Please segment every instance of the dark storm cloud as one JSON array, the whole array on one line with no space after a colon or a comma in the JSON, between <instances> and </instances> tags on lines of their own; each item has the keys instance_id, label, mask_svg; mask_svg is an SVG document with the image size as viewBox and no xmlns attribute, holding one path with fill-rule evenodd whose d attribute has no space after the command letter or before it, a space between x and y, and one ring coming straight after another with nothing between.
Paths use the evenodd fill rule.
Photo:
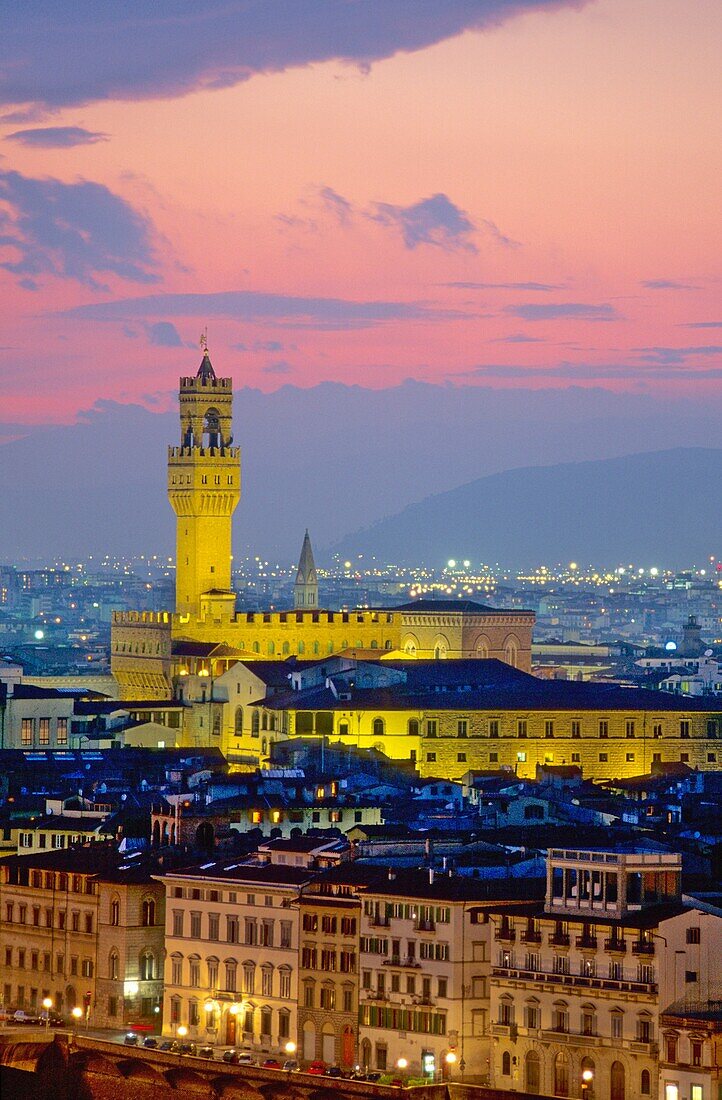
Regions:
<instances>
[{"instance_id":1,"label":"dark storm cloud","mask_svg":"<svg viewBox=\"0 0 722 1100\"><path fill-rule=\"evenodd\" d=\"M37 279L45 274L71 278L97 289L101 284L96 276L103 273L112 273L130 281L148 283L157 281L151 224L123 199L102 185L87 181L65 183L55 179L35 179L12 171L0 173L0 198L7 206L9 213L0 213L0 245L5 255L12 254L0 266L20 277L20 283L30 289L37 288Z\"/></svg>"},{"instance_id":2,"label":"dark storm cloud","mask_svg":"<svg viewBox=\"0 0 722 1100\"><path fill-rule=\"evenodd\" d=\"M16 131L6 136L8 140L12 140L29 147L42 148L68 148L82 145L86 145L108 140L108 135L101 132L93 132L80 127L69 126L27 129Z\"/></svg>"},{"instance_id":3,"label":"dark storm cloud","mask_svg":"<svg viewBox=\"0 0 722 1100\"><path fill-rule=\"evenodd\" d=\"M436 246L448 251L463 250L476 253L478 249L471 239L476 227L467 214L443 193L438 193L405 207L384 203L375 203L369 217L384 225L392 226L399 230L406 247L412 250L422 244Z\"/></svg>"},{"instance_id":4,"label":"dark storm cloud","mask_svg":"<svg viewBox=\"0 0 722 1100\"><path fill-rule=\"evenodd\" d=\"M607 303L600 304L580 303L568 302L570 303L523 303L506 307L505 312L520 319L528 321L536 321L562 319L576 319L595 322L614 321L622 319L617 310L611 305Z\"/></svg>"},{"instance_id":5,"label":"dark storm cloud","mask_svg":"<svg viewBox=\"0 0 722 1100\"><path fill-rule=\"evenodd\" d=\"M183 342L176 328L172 323L165 321L160 321L147 326L147 333L150 344L157 346L174 348L183 346Z\"/></svg>"},{"instance_id":6,"label":"dark storm cloud","mask_svg":"<svg viewBox=\"0 0 722 1100\"><path fill-rule=\"evenodd\" d=\"M198 87L228 87L262 72L267 73L335 58L364 67L396 53L419 50L465 31L492 28L524 12L583 7L588 0L440 0L366 0L362 3L345 0L208 0L163 0L163 4L127 4L104 0L5 0L3 33L0 39L0 99L8 104L41 103L52 108L105 99L135 99L184 94Z\"/></svg>"},{"instance_id":7,"label":"dark storm cloud","mask_svg":"<svg viewBox=\"0 0 722 1100\"><path fill-rule=\"evenodd\" d=\"M155 316L204 317L220 316L240 321L317 329L358 329L395 321L440 321L464 318L469 315L458 311L439 309L421 302L369 301L292 296L252 291L226 291L207 294L160 294L86 305L67 311L63 315L93 321L123 321Z\"/></svg>"}]
</instances>

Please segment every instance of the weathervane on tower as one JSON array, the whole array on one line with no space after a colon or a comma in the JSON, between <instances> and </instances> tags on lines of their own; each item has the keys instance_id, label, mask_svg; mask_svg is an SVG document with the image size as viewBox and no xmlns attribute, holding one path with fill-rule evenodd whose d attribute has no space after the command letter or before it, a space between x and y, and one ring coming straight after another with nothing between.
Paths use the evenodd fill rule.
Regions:
<instances>
[{"instance_id":1,"label":"weathervane on tower","mask_svg":"<svg viewBox=\"0 0 722 1100\"><path fill-rule=\"evenodd\" d=\"M207 335L207 325L201 333L199 344L202 349L206 354L208 350Z\"/></svg>"}]
</instances>

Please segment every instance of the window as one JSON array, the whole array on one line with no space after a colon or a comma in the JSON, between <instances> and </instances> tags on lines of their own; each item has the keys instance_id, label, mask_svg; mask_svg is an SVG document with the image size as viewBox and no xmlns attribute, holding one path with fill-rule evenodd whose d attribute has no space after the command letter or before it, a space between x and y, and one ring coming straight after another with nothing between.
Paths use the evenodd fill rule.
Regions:
<instances>
[{"instance_id":1,"label":"window","mask_svg":"<svg viewBox=\"0 0 722 1100\"><path fill-rule=\"evenodd\" d=\"M429 762L436 762L436 753L434 752L427 752L426 757L426 761Z\"/></svg>"},{"instance_id":2,"label":"window","mask_svg":"<svg viewBox=\"0 0 722 1100\"><path fill-rule=\"evenodd\" d=\"M640 1016L637 1020L636 1038L638 1042L648 1043L652 1041L652 1021L646 1016Z\"/></svg>"},{"instance_id":3,"label":"window","mask_svg":"<svg viewBox=\"0 0 722 1100\"><path fill-rule=\"evenodd\" d=\"M518 719L517 722L517 736L520 738L526 738L528 733L528 725L526 719Z\"/></svg>"},{"instance_id":4,"label":"window","mask_svg":"<svg viewBox=\"0 0 722 1100\"><path fill-rule=\"evenodd\" d=\"M50 718L40 718L38 721L39 744L44 746L50 744Z\"/></svg>"},{"instance_id":5,"label":"window","mask_svg":"<svg viewBox=\"0 0 722 1100\"><path fill-rule=\"evenodd\" d=\"M291 972L286 968L281 968L279 971L279 983L280 981L279 995L282 1000L288 1000L291 996Z\"/></svg>"},{"instance_id":6,"label":"window","mask_svg":"<svg viewBox=\"0 0 722 1100\"><path fill-rule=\"evenodd\" d=\"M34 719L30 718L25 718L21 720L21 746L30 746L33 744L34 728Z\"/></svg>"},{"instance_id":7,"label":"window","mask_svg":"<svg viewBox=\"0 0 722 1100\"><path fill-rule=\"evenodd\" d=\"M155 918L156 908L156 902L152 899L145 899L142 904L142 925L145 927L149 927L154 926L156 922Z\"/></svg>"},{"instance_id":8,"label":"window","mask_svg":"<svg viewBox=\"0 0 722 1100\"><path fill-rule=\"evenodd\" d=\"M640 1093L644 1096L649 1096L651 1092L651 1078L649 1070L645 1069L641 1071L640 1082Z\"/></svg>"},{"instance_id":9,"label":"window","mask_svg":"<svg viewBox=\"0 0 722 1100\"><path fill-rule=\"evenodd\" d=\"M582 1034L586 1036L592 1036L596 1034L596 1015L593 1006L583 1006L582 1011Z\"/></svg>"},{"instance_id":10,"label":"window","mask_svg":"<svg viewBox=\"0 0 722 1100\"><path fill-rule=\"evenodd\" d=\"M680 720L679 729L680 727L680 737L687 740L690 736L690 720Z\"/></svg>"},{"instance_id":11,"label":"window","mask_svg":"<svg viewBox=\"0 0 722 1100\"><path fill-rule=\"evenodd\" d=\"M183 911L175 910L177 911L173 911L173 936L182 937L184 933L184 915Z\"/></svg>"},{"instance_id":12,"label":"window","mask_svg":"<svg viewBox=\"0 0 722 1100\"><path fill-rule=\"evenodd\" d=\"M331 985L325 985L321 987L320 996L320 1008L331 1011L335 1010L336 998L335 988Z\"/></svg>"},{"instance_id":13,"label":"window","mask_svg":"<svg viewBox=\"0 0 722 1100\"><path fill-rule=\"evenodd\" d=\"M92 978L93 974L93 964L92 960L88 959L82 959L81 973L84 978Z\"/></svg>"},{"instance_id":14,"label":"window","mask_svg":"<svg viewBox=\"0 0 722 1100\"><path fill-rule=\"evenodd\" d=\"M703 1045L701 1040L692 1039L690 1043L691 1059L691 1063L693 1067L702 1067L702 1051Z\"/></svg>"},{"instance_id":15,"label":"window","mask_svg":"<svg viewBox=\"0 0 722 1100\"><path fill-rule=\"evenodd\" d=\"M623 1013L619 1010L613 1010L611 1013L611 1037L615 1039L621 1039L623 1036Z\"/></svg>"},{"instance_id":16,"label":"window","mask_svg":"<svg viewBox=\"0 0 722 1100\"><path fill-rule=\"evenodd\" d=\"M530 1002L525 1005L524 1014L524 1022L526 1027L530 1029L536 1029L540 1027L540 1009L538 1003L534 1002Z\"/></svg>"},{"instance_id":17,"label":"window","mask_svg":"<svg viewBox=\"0 0 722 1100\"><path fill-rule=\"evenodd\" d=\"M700 927L691 927L686 929L686 944L700 944Z\"/></svg>"},{"instance_id":18,"label":"window","mask_svg":"<svg viewBox=\"0 0 722 1100\"><path fill-rule=\"evenodd\" d=\"M468 719L459 719L457 722L457 736L460 738L466 738L468 735Z\"/></svg>"},{"instance_id":19,"label":"window","mask_svg":"<svg viewBox=\"0 0 722 1100\"><path fill-rule=\"evenodd\" d=\"M600 738L608 738L609 730L609 724L607 719L603 719L599 721L598 732Z\"/></svg>"},{"instance_id":20,"label":"window","mask_svg":"<svg viewBox=\"0 0 722 1100\"><path fill-rule=\"evenodd\" d=\"M273 994L273 966L263 966L261 972L262 976L261 989L262 996L271 997Z\"/></svg>"},{"instance_id":21,"label":"window","mask_svg":"<svg viewBox=\"0 0 722 1100\"><path fill-rule=\"evenodd\" d=\"M581 720L571 720L571 738L577 739L581 737Z\"/></svg>"},{"instance_id":22,"label":"window","mask_svg":"<svg viewBox=\"0 0 722 1100\"><path fill-rule=\"evenodd\" d=\"M372 727L373 735L376 737L383 736L385 731L385 727L384 720L378 717L373 720Z\"/></svg>"},{"instance_id":23,"label":"window","mask_svg":"<svg viewBox=\"0 0 722 1100\"><path fill-rule=\"evenodd\" d=\"M656 740L663 736L663 725L660 721L653 724L653 736Z\"/></svg>"},{"instance_id":24,"label":"window","mask_svg":"<svg viewBox=\"0 0 722 1100\"><path fill-rule=\"evenodd\" d=\"M606 763L608 760L608 754L606 753L599 753L599 762L602 763Z\"/></svg>"},{"instance_id":25,"label":"window","mask_svg":"<svg viewBox=\"0 0 722 1100\"><path fill-rule=\"evenodd\" d=\"M500 1001L499 1006L499 1024L506 1026L511 1026L514 1022L514 1004L510 997L503 996Z\"/></svg>"},{"instance_id":26,"label":"window","mask_svg":"<svg viewBox=\"0 0 722 1100\"><path fill-rule=\"evenodd\" d=\"M409 719L408 723L407 728L408 735L413 736L419 736L419 721L416 719Z\"/></svg>"},{"instance_id":27,"label":"window","mask_svg":"<svg viewBox=\"0 0 722 1100\"><path fill-rule=\"evenodd\" d=\"M426 737L436 737L438 730L438 724L437 719L427 719L426 724Z\"/></svg>"},{"instance_id":28,"label":"window","mask_svg":"<svg viewBox=\"0 0 722 1100\"><path fill-rule=\"evenodd\" d=\"M292 924L288 921L281 921L280 928L280 948L290 948L292 939Z\"/></svg>"},{"instance_id":29,"label":"window","mask_svg":"<svg viewBox=\"0 0 722 1100\"><path fill-rule=\"evenodd\" d=\"M68 718L62 717L57 719L56 736L56 741L58 745L66 745L68 740Z\"/></svg>"},{"instance_id":30,"label":"window","mask_svg":"<svg viewBox=\"0 0 722 1100\"><path fill-rule=\"evenodd\" d=\"M111 901L110 924L113 926L119 926L120 906L119 899L115 898Z\"/></svg>"},{"instance_id":31,"label":"window","mask_svg":"<svg viewBox=\"0 0 722 1100\"><path fill-rule=\"evenodd\" d=\"M552 1030L564 1033L568 1032L569 1028L569 1015L567 1005L562 1003L558 1003L554 1005L552 1015Z\"/></svg>"},{"instance_id":32,"label":"window","mask_svg":"<svg viewBox=\"0 0 722 1100\"><path fill-rule=\"evenodd\" d=\"M553 720L545 720L545 738L554 738L554 724Z\"/></svg>"},{"instance_id":33,"label":"window","mask_svg":"<svg viewBox=\"0 0 722 1100\"><path fill-rule=\"evenodd\" d=\"M189 963L189 984L191 988L200 988L200 959L192 959Z\"/></svg>"},{"instance_id":34,"label":"window","mask_svg":"<svg viewBox=\"0 0 722 1100\"><path fill-rule=\"evenodd\" d=\"M229 992L236 992L237 965L234 961L225 962L225 990ZM245 991L252 993L253 989L252 986ZM244 979L245 981L246 969L244 966Z\"/></svg>"},{"instance_id":35,"label":"window","mask_svg":"<svg viewBox=\"0 0 722 1100\"><path fill-rule=\"evenodd\" d=\"M635 758L635 754L633 753L628 753L630 752L626 753L626 762L631 763L629 762L634 762Z\"/></svg>"},{"instance_id":36,"label":"window","mask_svg":"<svg viewBox=\"0 0 722 1100\"><path fill-rule=\"evenodd\" d=\"M210 913L208 917L208 939L212 941L219 941L219 929L220 915L217 913Z\"/></svg>"},{"instance_id":37,"label":"window","mask_svg":"<svg viewBox=\"0 0 722 1100\"><path fill-rule=\"evenodd\" d=\"M502 1055L502 1065L501 1072L503 1076L511 1076L511 1056L509 1051L504 1051Z\"/></svg>"},{"instance_id":38,"label":"window","mask_svg":"<svg viewBox=\"0 0 722 1100\"><path fill-rule=\"evenodd\" d=\"M671 1064L676 1064L677 1060L678 1034L674 1033L671 1033L666 1036L665 1042L666 1048L666 1061Z\"/></svg>"},{"instance_id":39,"label":"window","mask_svg":"<svg viewBox=\"0 0 722 1100\"><path fill-rule=\"evenodd\" d=\"M625 734L626 738L635 738L635 721L631 719L627 719L625 722Z\"/></svg>"},{"instance_id":40,"label":"window","mask_svg":"<svg viewBox=\"0 0 722 1100\"><path fill-rule=\"evenodd\" d=\"M182 985L182 956L173 956L171 962L171 984L176 985Z\"/></svg>"},{"instance_id":41,"label":"window","mask_svg":"<svg viewBox=\"0 0 722 1100\"><path fill-rule=\"evenodd\" d=\"M687 984L694 983L698 981L698 971L685 971L685 981Z\"/></svg>"}]
</instances>

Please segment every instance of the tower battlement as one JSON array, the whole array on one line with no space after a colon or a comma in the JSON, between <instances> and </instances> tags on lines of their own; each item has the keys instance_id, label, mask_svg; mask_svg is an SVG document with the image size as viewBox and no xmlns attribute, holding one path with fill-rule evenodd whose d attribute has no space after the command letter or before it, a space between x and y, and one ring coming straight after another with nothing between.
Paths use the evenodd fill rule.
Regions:
<instances>
[{"instance_id":1,"label":"tower battlement","mask_svg":"<svg viewBox=\"0 0 722 1100\"><path fill-rule=\"evenodd\" d=\"M211 458L215 460L228 460L236 464L240 458L241 450L239 446L206 447L198 446L179 446L169 445L168 450L168 460L207 458Z\"/></svg>"},{"instance_id":2,"label":"tower battlement","mask_svg":"<svg viewBox=\"0 0 722 1100\"><path fill-rule=\"evenodd\" d=\"M191 376L180 377L180 388L181 392L188 391L197 391L199 387L217 389L232 390L232 378L227 378Z\"/></svg>"}]
</instances>

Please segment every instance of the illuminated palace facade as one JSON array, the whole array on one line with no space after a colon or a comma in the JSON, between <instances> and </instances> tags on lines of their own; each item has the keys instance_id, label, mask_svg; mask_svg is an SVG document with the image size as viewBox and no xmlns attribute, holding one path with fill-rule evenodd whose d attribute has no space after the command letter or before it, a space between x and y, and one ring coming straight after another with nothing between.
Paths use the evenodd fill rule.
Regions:
<instances>
[{"instance_id":1,"label":"illuminated palace facade","mask_svg":"<svg viewBox=\"0 0 722 1100\"><path fill-rule=\"evenodd\" d=\"M112 633L112 669L123 699L171 697L175 680L187 667L188 643L215 649L215 670L226 669L237 659L260 661L293 656L312 659L350 650L377 650L381 654L407 658L495 658L530 672L533 612L497 610L467 601L442 603L423 601L393 609L372 609L338 612L319 609L317 581L308 537L304 541L292 610L236 614L231 579L231 543L232 517L241 493L241 454L232 439L232 379L217 377L206 349L196 376L180 378L180 444L168 448L168 496L176 516L176 612L127 612L114 614Z\"/></svg>"}]
</instances>

